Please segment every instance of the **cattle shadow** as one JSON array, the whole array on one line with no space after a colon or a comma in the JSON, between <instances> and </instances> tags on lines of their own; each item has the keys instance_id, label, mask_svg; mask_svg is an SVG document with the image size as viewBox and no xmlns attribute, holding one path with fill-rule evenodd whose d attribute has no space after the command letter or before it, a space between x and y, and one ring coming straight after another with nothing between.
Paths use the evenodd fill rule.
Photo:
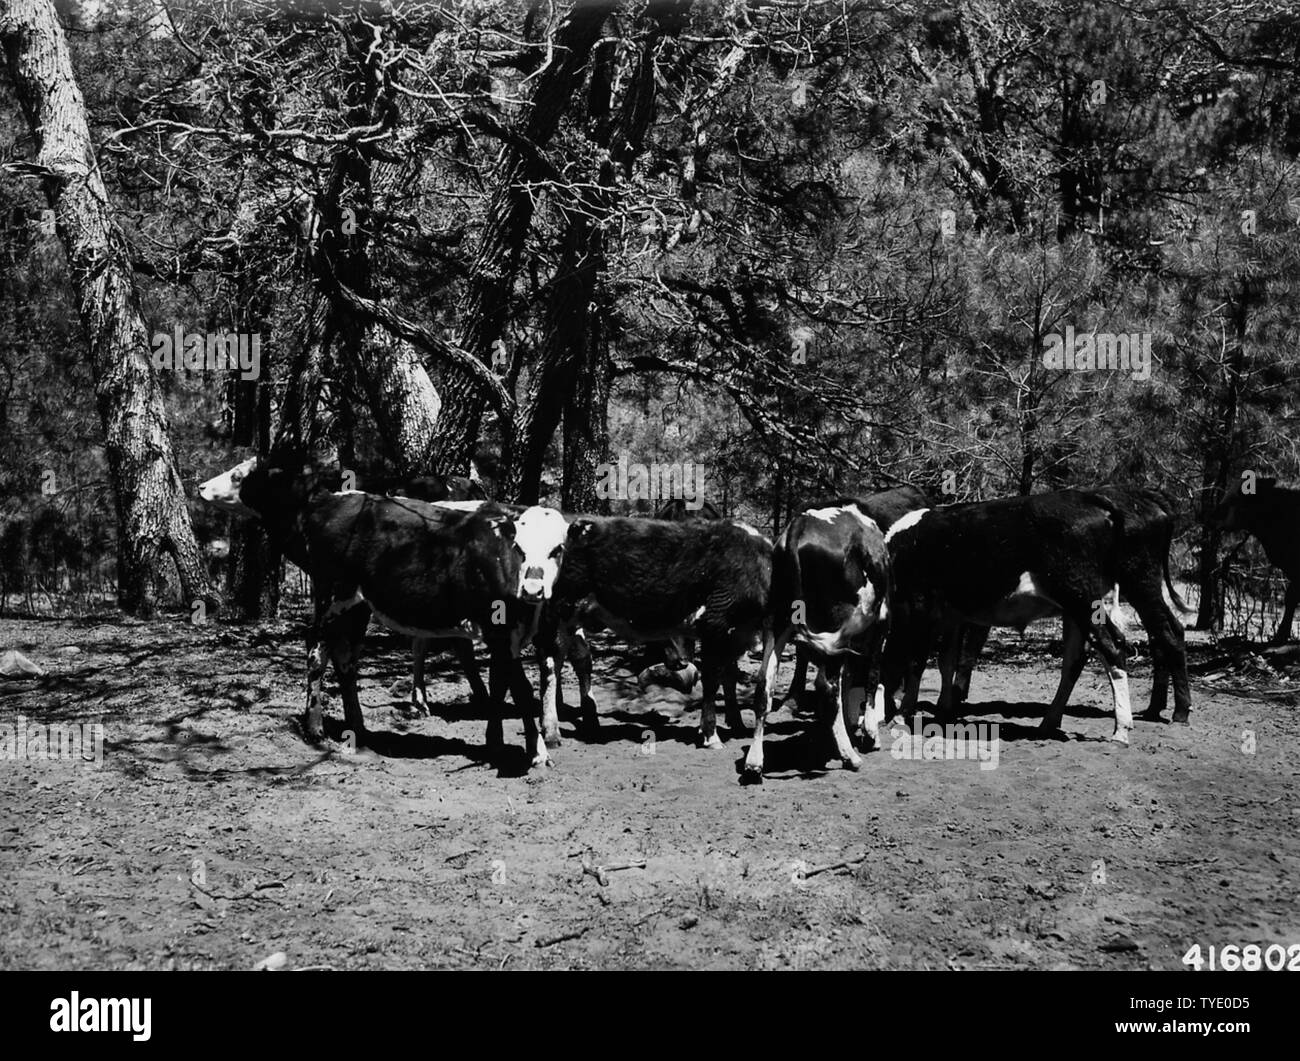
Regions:
<instances>
[{"instance_id":1,"label":"cattle shadow","mask_svg":"<svg viewBox=\"0 0 1300 1061\"><path fill-rule=\"evenodd\" d=\"M361 755L371 754L386 759L434 760L450 756L466 760L465 764L452 772L479 767L495 767L498 778L514 778L528 776L532 759L523 744L507 736L503 747L490 750L485 743L472 743L461 738L434 734L372 729L368 727L356 753L331 748L326 756L346 761L352 754ZM349 745L347 724L337 719L325 719L324 726L326 738L345 748ZM294 727L298 736L305 741L299 718Z\"/></svg>"}]
</instances>

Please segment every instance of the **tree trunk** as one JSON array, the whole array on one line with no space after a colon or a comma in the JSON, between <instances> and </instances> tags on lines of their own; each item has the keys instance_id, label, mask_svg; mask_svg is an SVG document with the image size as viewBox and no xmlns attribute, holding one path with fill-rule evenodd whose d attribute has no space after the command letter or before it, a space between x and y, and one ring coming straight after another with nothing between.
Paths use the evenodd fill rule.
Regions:
<instances>
[{"instance_id":1,"label":"tree trunk","mask_svg":"<svg viewBox=\"0 0 1300 1061\"><path fill-rule=\"evenodd\" d=\"M1222 540L1222 531L1208 518L1223 496L1227 484L1230 465L1237 451L1236 431L1246 356L1246 336L1251 298L1258 294L1252 281L1242 280L1235 299L1231 301L1233 345L1228 355L1227 387L1212 437L1204 447L1206 458L1202 471L1198 571L1199 600L1196 630L1216 629L1222 622L1221 597L1218 591L1219 564L1218 555Z\"/></svg>"},{"instance_id":2,"label":"tree trunk","mask_svg":"<svg viewBox=\"0 0 1300 1061\"><path fill-rule=\"evenodd\" d=\"M126 612L143 616L153 613L162 554L175 561L184 600L212 599L206 568L192 531L185 496L168 435L165 409L151 362L149 337L135 290L128 248L115 222L90 139L83 98L75 80L69 50L52 0L0 0L0 39L19 100L37 147L36 165L66 253L81 324L85 333L117 511L119 603Z\"/></svg>"},{"instance_id":3,"label":"tree trunk","mask_svg":"<svg viewBox=\"0 0 1300 1061\"><path fill-rule=\"evenodd\" d=\"M471 272L460 346L486 364L504 330L522 249L534 214L533 194L526 182L542 175L536 154L548 145L586 72L589 57L605 20L615 5L607 0L597 0L573 6L559 29L552 58L542 74L522 134L522 142L533 146L528 154L515 142L503 148L496 186ZM465 473L478 438L485 401L481 386L464 372L450 371L443 386L445 401L435 460L437 470L446 473ZM508 433L514 425L502 425Z\"/></svg>"}]
</instances>

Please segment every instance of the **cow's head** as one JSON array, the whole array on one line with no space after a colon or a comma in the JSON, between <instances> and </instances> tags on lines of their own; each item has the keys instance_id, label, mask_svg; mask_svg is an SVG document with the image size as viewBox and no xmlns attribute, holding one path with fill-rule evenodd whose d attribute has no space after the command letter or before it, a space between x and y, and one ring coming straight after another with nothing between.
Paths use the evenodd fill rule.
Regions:
<instances>
[{"instance_id":1,"label":"cow's head","mask_svg":"<svg viewBox=\"0 0 1300 1061\"><path fill-rule=\"evenodd\" d=\"M341 484L341 470L331 454L312 454L299 450L284 450L265 457L252 457L201 484L198 494L203 501L233 512L268 519L283 510L294 508L319 489L338 490Z\"/></svg>"},{"instance_id":2,"label":"cow's head","mask_svg":"<svg viewBox=\"0 0 1300 1061\"><path fill-rule=\"evenodd\" d=\"M1250 528L1251 514L1260 498L1272 491L1277 481L1275 477L1258 477L1250 474L1233 481L1225 492L1222 500L1211 515L1212 522L1221 529L1229 531L1244 531Z\"/></svg>"},{"instance_id":3,"label":"cow's head","mask_svg":"<svg viewBox=\"0 0 1300 1061\"><path fill-rule=\"evenodd\" d=\"M259 458L252 457L201 484L198 491L200 498L205 502L235 512L246 515L256 515L256 512L244 503L241 498L241 492L244 481L258 466Z\"/></svg>"},{"instance_id":4,"label":"cow's head","mask_svg":"<svg viewBox=\"0 0 1300 1061\"><path fill-rule=\"evenodd\" d=\"M551 597L563 556L565 543L569 527L562 514L555 509L542 506L532 506L514 519L515 538L514 545L520 560L520 574L518 586L518 598L529 603L539 603Z\"/></svg>"}]
</instances>

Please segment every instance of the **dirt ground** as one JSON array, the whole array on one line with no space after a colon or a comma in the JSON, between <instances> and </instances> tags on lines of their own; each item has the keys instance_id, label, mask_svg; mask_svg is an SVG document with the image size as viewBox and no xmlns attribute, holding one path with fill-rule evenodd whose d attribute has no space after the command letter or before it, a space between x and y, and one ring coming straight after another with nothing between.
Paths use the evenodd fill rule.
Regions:
<instances>
[{"instance_id":1,"label":"dirt ground","mask_svg":"<svg viewBox=\"0 0 1300 1061\"><path fill-rule=\"evenodd\" d=\"M771 729L765 785L737 784L746 736L711 751L693 746L698 712L676 691L638 691L625 649L597 643L598 737L580 740L566 719L554 769L526 775L519 720L507 722L508 759L485 762L482 718L469 709L467 687L444 657L433 664L433 718L403 710L410 654L401 640L372 630L361 690L375 751L310 748L298 735L304 657L299 619L256 628L128 622L111 616L81 621L0 621L0 649L17 648L49 672L42 680L0 682L0 722L104 722L103 764L0 760L0 968L248 968L276 953L286 968L1177 968L1191 944L1300 943L1296 688L1293 681L1201 641L1194 644L1191 726L1137 723L1129 749L1108 743L1110 688L1095 666L1084 672L1064 724L1070 741L1041 740L1033 729L1056 682L1051 630L996 640L976 675L968 720L999 725L998 766L894 757L887 747L867 756L860 774L817 764L823 744L805 737L808 721L787 704ZM1141 660L1133 669L1134 707L1144 708L1151 672ZM930 670L921 698L933 704L938 676ZM332 694L327 705L337 736L342 708Z\"/></svg>"}]
</instances>

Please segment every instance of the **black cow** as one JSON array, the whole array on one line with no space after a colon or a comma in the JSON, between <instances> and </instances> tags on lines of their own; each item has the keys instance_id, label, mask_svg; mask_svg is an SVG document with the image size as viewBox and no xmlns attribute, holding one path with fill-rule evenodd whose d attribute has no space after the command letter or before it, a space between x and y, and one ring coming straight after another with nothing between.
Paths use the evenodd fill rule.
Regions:
<instances>
[{"instance_id":1,"label":"black cow","mask_svg":"<svg viewBox=\"0 0 1300 1061\"><path fill-rule=\"evenodd\" d=\"M1187 724L1190 710L1190 696L1183 617L1192 613L1175 589L1169 574L1169 557L1176 521L1176 506L1166 494L1147 488L1106 485L1090 491L1114 504L1122 514L1118 588L1137 613L1148 635L1153 667L1153 682L1149 706L1141 718L1157 722L1166 706L1171 678L1174 690L1174 722ZM940 703L940 709L953 709L967 700L974 663L990 632L986 626L965 626L961 630L960 663L951 689L951 703Z\"/></svg>"},{"instance_id":2,"label":"black cow","mask_svg":"<svg viewBox=\"0 0 1300 1061\"><path fill-rule=\"evenodd\" d=\"M320 686L324 668L322 643L334 662L348 726L359 742L365 733L357 692L357 668L362 641L372 613L389 627L416 638L480 637L489 645L491 710L486 734L490 750L502 746L502 702L508 686L524 720L527 748L534 766L550 763L544 743L538 738L533 694L519 661L519 652L534 630L543 600L548 599L564 544L565 521L557 511L534 506L516 518L501 509L474 503L470 511L411 499L331 489L332 473L291 458L249 462L204 484L199 493L208 502L250 510L262 518L288 557L308 574L313 586L314 618L308 638L308 694L304 730L311 741L323 736Z\"/></svg>"},{"instance_id":3,"label":"black cow","mask_svg":"<svg viewBox=\"0 0 1300 1061\"><path fill-rule=\"evenodd\" d=\"M736 677L731 665L754 641L767 620L772 546L758 531L733 521L692 520L678 523L643 518L575 517L568 532L564 562L557 578L545 636L551 644L542 684L542 726L554 725L556 672L569 633L576 628L610 629L622 637L639 641L668 641L693 635L699 641L703 699L700 738L704 747L721 747L715 720L715 699L720 683L724 688L727 724L733 735L744 731L735 689ZM596 724L594 700L583 694L584 723L590 727Z\"/></svg>"},{"instance_id":4,"label":"black cow","mask_svg":"<svg viewBox=\"0 0 1300 1061\"><path fill-rule=\"evenodd\" d=\"M666 682L689 694L699 679L699 671L692 661L696 652L693 638L682 637L666 642L652 644L644 668L638 679L638 685L643 691L654 681ZM676 522L696 520L719 520L723 518L721 513L711 502L705 501L697 508L691 508L682 498L670 498L654 515L655 519Z\"/></svg>"},{"instance_id":5,"label":"black cow","mask_svg":"<svg viewBox=\"0 0 1300 1061\"><path fill-rule=\"evenodd\" d=\"M1277 477L1256 477L1247 473L1229 488L1213 517L1224 530L1248 532L1259 541L1268 560L1283 573L1288 581L1283 615L1271 642L1275 644L1284 643L1290 639L1295 612L1300 602L1300 488L1278 485Z\"/></svg>"},{"instance_id":6,"label":"black cow","mask_svg":"<svg viewBox=\"0 0 1300 1061\"><path fill-rule=\"evenodd\" d=\"M765 631L763 661L755 696L756 727L742 775L742 782L762 782L764 725L771 706L771 690L780 653L788 641L795 640L819 666L819 681L829 684L831 694L823 710L844 767L858 770L862 760L850 742L844 719L845 690L857 686L855 668L844 667L846 653L865 659L863 687L875 691L879 684L879 655L886 630L890 589L890 562L882 531L857 501L844 504L810 509L794 517L777 540L773 555L770 624ZM879 719L873 713L874 724L865 727L874 738Z\"/></svg>"},{"instance_id":7,"label":"black cow","mask_svg":"<svg viewBox=\"0 0 1300 1061\"><path fill-rule=\"evenodd\" d=\"M1128 652L1116 605L1106 603L1120 578L1123 513L1114 503L1095 493L1069 490L995 501L958 504L913 512L896 522L887 534L894 576L893 618L885 650L885 693L890 702L900 683L904 684L903 712L913 713L923 671L934 643L941 643L942 704L951 703L962 625L1025 627L1031 620L1061 614L1065 631L1061 680L1041 727L1055 734L1083 665L1085 640L1093 641L1106 665L1114 702L1115 729L1111 739L1127 745L1132 719L1125 665Z\"/></svg>"},{"instance_id":8,"label":"black cow","mask_svg":"<svg viewBox=\"0 0 1300 1061\"><path fill-rule=\"evenodd\" d=\"M846 495L822 499L806 505L801 511L852 505L872 519L882 532L887 532L896 521L909 512L930 506L930 502L923 490L908 484L873 493L863 498ZM796 669L790 685L785 695L775 703L778 707L790 698L800 699L805 689L809 659L808 649L796 641ZM820 673L817 678L818 688L823 688Z\"/></svg>"}]
</instances>

